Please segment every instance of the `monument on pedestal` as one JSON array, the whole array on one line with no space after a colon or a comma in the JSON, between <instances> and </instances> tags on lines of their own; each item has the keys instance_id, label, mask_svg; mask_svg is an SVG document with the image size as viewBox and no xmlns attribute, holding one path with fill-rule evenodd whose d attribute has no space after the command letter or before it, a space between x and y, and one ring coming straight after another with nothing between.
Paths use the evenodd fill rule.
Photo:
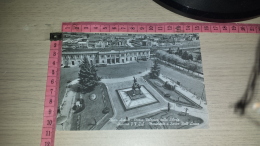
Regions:
<instances>
[{"instance_id":1,"label":"monument on pedestal","mask_svg":"<svg viewBox=\"0 0 260 146\"><path fill-rule=\"evenodd\" d=\"M118 89L117 91L122 102L125 110L128 110L136 108L147 105L159 102L146 88L144 85L139 85L138 81L137 83L137 78L134 77L133 84L127 88L122 89Z\"/></svg>"},{"instance_id":2,"label":"monument on pedestal","mask_svg":"<svg viewBox=\"0 0 260 146\"><path fill-rule=\"evenodd\" d=\"M134 76L133 79L134 77L134 82L132 86L132 90L126 92L127 94L132 100L141 98L145 97L142 92L141 90L141 86L137 83L137 80Z\"/></svg>"}]
</instances>

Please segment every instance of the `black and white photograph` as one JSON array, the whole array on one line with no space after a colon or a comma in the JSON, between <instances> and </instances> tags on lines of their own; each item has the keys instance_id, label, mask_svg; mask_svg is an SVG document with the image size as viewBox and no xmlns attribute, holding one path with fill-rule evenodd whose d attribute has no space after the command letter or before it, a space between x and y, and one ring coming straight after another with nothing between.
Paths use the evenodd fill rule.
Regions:
<instances>
[{"instance_id":1,"label":"black and white photograph","mask_svg":"<svg viewBox=\"0 0 260 146\"><path fill-rule=\"evenodd\" d=\"M163 129L203 129L208 128L208 115L200 44L200 38L198 33L158 34L138 34L116 33L63 33L59 95L58 104L57 125L56 130L63 131L96 130L108 130Z\"/></svg>"}]
</instances>

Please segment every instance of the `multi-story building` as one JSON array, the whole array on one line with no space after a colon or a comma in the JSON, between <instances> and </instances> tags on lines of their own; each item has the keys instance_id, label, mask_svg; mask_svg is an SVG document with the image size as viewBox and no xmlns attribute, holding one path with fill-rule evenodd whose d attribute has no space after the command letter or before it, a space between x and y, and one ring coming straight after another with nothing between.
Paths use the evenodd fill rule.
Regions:
<instances>
[{"instance_id":1,"label":"multi-story building","mask_svg":"<svg viewBox=\"0 0 260 146\"><path fill-rule=\"evenodd\" d=\"M69 65L67 66L79 65L85 56L89 61L89 62L96 65L101 64L113 65L114 64L121 64L133 62L141 59L144 60L149 59L150 57L150 49L144 48L133 48L129 49L123 48L110 49L106 48L107 49L101 49L92 51L76 52L62 52L62 66L64 66Z\"/></svg>"}]
</instances>

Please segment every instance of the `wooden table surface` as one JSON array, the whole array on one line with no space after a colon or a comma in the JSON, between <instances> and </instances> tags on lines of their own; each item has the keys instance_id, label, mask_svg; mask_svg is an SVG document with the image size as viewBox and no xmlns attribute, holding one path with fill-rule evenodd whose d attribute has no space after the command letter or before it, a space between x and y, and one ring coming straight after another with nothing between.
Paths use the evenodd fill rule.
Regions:
<instances>
[{"instance_id":1,"label":"wooden table surface","mask_svg":"<svg viewBox=\"0 0 260 146\"><path fill-rule=\"evenodd\" d=\"M26 0L1 0L0 5L0 113L0 145L4 146L8 146L12 145L17 146L35 146L40 145L41 132L42 128L43 107L45 92L49 46L49 33L60 31L62 22L93 21L116 22L200 22L177 15L163 8L150 0L60 0L44 0L40 1ZM260 127L255 124L247 117L241 117L233 113L233 105L242 95L244 91L253 65L255 52L256 48L260 46L259 42L260 38L260 34L209 34L205 33L200 35L202 56L204 68L207 102L208 100L209 122L209 129L199 130L150 130L128 131L106 131L64 132L60 131L56 132L55 146L87 145L106 146L147 146L198 145L202 146L215 145L260 145ZM243 22L246 23L260 23L260 17ZM260 95L258 91L255 95L258 99ZM256 90L260 89L258 86Z\"/></svg>"}]
</instances>

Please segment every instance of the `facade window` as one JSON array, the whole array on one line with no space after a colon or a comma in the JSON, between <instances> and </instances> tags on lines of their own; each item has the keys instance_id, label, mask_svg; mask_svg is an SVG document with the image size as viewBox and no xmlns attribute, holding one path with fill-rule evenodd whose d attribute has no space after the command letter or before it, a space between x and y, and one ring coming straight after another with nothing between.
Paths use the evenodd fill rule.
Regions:
<instances>
[{"instance_id":1,"label":"facade window","mask_svg":"<svg viewBox=\"0 0 260 146\"><path fill-rule=\"evenodd\" d=\"M104 56L105 55L101 55L102 59Z\"/></svg>"},{"instance_id":2,"label":"facade window","mask_svg":"<svg viewBox=\"0 0 260 146\"><path fill-rule=\"evenodd\" d=\"M107 55L107 57L110 57L110 55Z\"/></svg>"}]
</instances>

